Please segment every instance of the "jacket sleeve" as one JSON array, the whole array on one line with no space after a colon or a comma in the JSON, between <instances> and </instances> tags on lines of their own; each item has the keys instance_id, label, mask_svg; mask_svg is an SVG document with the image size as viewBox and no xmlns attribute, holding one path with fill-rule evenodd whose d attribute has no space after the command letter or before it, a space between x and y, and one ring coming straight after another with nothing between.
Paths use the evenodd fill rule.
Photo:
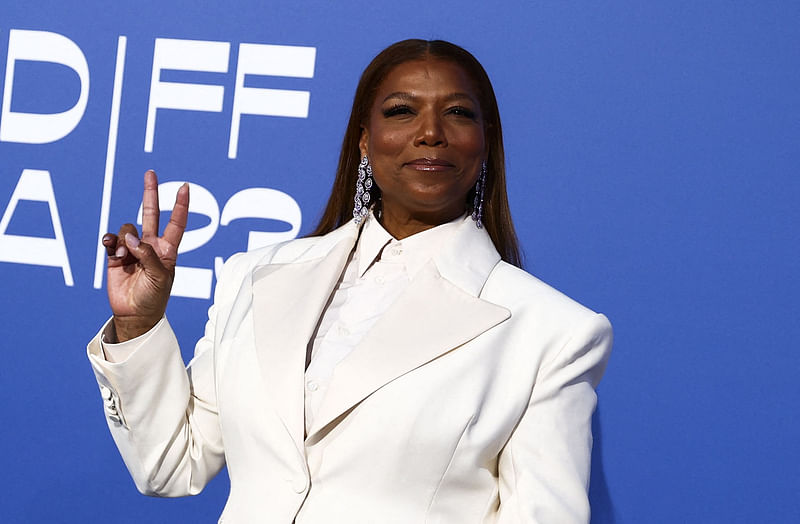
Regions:
<instances>
[{"instance_id":1,"label":"jacket sleeve","mask_svg":"<svg viewBox=\"0 0 800 524\"><path fill-rule=\"evenodd\" d=\"M214 303L209 310L204 335L195 347L195 355L189 367L185 368L176 338L165 317L147 333L136 339L137 345L124 361L113 363L105 360L101 340L105 326L88 345L87 351L105 406L105 413L110 432L139 491L145 494L170 497L198 494L224 465L222 438L218 419L214 373L214 344L219 306L225 294L222 277L216 288Z\"/></svg>"},{"instance_id":2,"label":"jacket sleeve","mask_svg":"<svg viewBox=\"0 0 800 524\"><path fill-rule=\"evenodd\" d=\"M590 518L588 494L592 441L591 420L596 404L595 388L605 369L612 345L612 331L608 320L602 315L592 315L580 325L569 339L554 356L543 363L538 373L527 408L499 458L499 478L500 512L497 524L528 523L551 524L588 523Z\"/></svg>"}]
</instances>

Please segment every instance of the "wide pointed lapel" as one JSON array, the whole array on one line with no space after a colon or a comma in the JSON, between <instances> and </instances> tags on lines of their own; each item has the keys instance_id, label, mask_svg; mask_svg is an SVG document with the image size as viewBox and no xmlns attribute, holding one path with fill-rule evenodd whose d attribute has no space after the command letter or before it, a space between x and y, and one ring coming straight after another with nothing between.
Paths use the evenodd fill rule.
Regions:
<instances>
[{"instance_id":1,"label":"wide pointed lapel","mask_svg":"<svg viewBox=\"0 0 800 524\"><path fill-rule=\"evenodd\" d=\"M346 234L331 233L334 237L321 240L323 244L296 261L284 264L274 263L257 268L253 275L253 318L255 342L259 363L267 390L287 430L294 440L299 452L303 454L304 420L304 391L303 387L307 345L328 300L340 276L357 237L356 227L346 226Z\"/></svg>"},{"instance_id":2,"label":"wide pointed lapel","mask_svg":"<svg viewBox=\"0 0 800 524\"><path fill-rule=\"evenodd\" d=\"M490 240L487 245L480 237L486 233L475 234L463 228L444 251L418 273L406 290L376 323L360 343L336 368L319 412L307 439L311 442L322 429L381 387L399 377L455 349L509 318L510 313L507 309L478 298L480 289L499 258ZM450 255L450 250L463 248L464 244L470 246L471 263L466 262ZM476 227L469 220L471 229Z\"/></svg>"}]
</instances>

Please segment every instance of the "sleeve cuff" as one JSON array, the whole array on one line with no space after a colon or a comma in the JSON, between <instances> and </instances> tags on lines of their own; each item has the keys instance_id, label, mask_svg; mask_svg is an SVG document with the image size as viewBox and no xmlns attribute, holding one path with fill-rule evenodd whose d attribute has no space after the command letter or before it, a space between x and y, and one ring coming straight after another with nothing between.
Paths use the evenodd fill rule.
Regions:
<instances>
[{"instance_id":1,"label":"sleeve cuff","mask_svg":"<svg viewBox=\"0 0 800 524\"><path fill-rule=\"evenodd\" d=\"M96 338L99 343L95 347L93 352L91 346L89 353L97 359L112 363L122 363L128 359L140 348L146 345L152 337L162 326L166 321L166 317L162 317L160 321L152 328L147 332L137 337L121 343L111 343L106 340L113 338L111 334L113 330L113 316L103 326L100 330Z\"/></svg>"}]
</instances>

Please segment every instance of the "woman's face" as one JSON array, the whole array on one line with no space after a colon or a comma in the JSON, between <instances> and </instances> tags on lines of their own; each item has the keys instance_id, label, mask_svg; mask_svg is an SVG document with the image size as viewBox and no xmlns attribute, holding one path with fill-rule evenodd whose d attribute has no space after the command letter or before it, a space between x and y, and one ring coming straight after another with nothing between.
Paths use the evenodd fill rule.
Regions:
<instances>
[{"instance_id":1,"label":"woman's face","mask_svg":"<svg viewBox=\"0 0 800 524\"><path fill-rule=\"evenodd\" d=\"M373 169L373 176L382 194L383 224L394 235L391 225L398 225L402 229L417 224L420 230L452 220L465 212L466 195L475 184L487 154L483 117L473 84L462 68L454 63L433 58L426 58L400 64L390 71L379 86L369 114L369 121L363 126L360 144L361 154L368 156Z\"/></svg>"}]
</instances>

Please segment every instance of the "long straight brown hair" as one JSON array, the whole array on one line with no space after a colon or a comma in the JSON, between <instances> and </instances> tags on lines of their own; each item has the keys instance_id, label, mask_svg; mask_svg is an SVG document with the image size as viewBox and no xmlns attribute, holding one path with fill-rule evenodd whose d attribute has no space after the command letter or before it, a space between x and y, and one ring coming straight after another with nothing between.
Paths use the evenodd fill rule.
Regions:
<instances>
[{"instance_id":1,"label":"long straight brown hair","mask_svg":"<svg viewBox=\"0 0 800 524\"><path fill-rule=\"evenodd\" d=\"M441 40L430 40L410 39L395 43L385 49L372 60L362 74L356 90L349 120L344 137L333 187L322 217L311 235L324 235L352 219L358 166L360 159L359 142L363 125L368 122L369 113L380 83L392 69L403 63L428 57L449 61L462 68L474 84L484 120L484 131L489 150L486 166L487 170L482 223L503 260L516 266L521 266L521 255L507 199L502 131L497 101L489 78L483 67L472 54L457 45ZM467 207L471 210L474 197L474 188L467 196ZM378 188L373 184L373 202L381 195Z\"/></svg>"}]
</instances>

